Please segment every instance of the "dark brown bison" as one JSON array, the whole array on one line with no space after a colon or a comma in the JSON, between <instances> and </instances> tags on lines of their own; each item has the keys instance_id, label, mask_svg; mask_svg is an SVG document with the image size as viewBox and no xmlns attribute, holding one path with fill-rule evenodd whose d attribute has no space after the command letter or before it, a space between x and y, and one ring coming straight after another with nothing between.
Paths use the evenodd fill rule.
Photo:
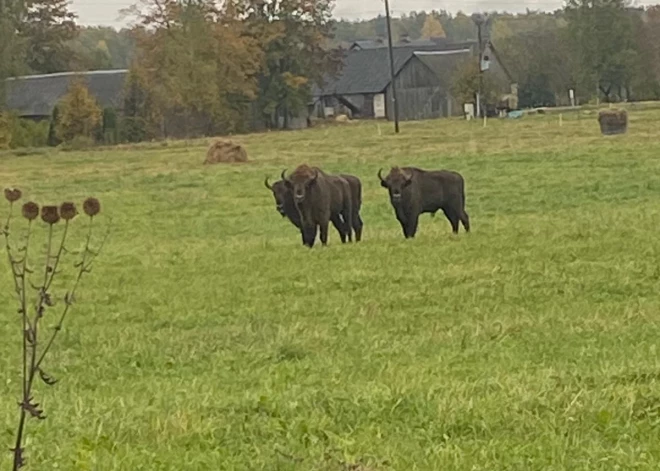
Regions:
<instances>
[{"instance_id":1,"label":"dark brown bison","mask_svg":"<svg viewBox=\"0 0 660 471\"><path fill-rule=\"evenodd\" d=\"M315 242L317 233L319 233L322 244L327 246L328 236L328 229L330 221L338 228L342 228L339 233L343 244L351 237L351 226L353 205L349 183L342 177L329 175L317 168L312 168L306 165L301 165L288 177L282 172L282 179L293 195L294 204L300 214L301 232L303 244L311 248Z\"/></svg>"},{"instance_id":2,"label":"dark brown bison","mask_svg":"<svg viewBox=\"0 0 660 471\"><path fill-rule=\"evenodd\" d=\"M273 194L276 204L276 208L280 215L289 219L289 221L299 229L302 227L300 214L294 202L293 193L287 186L284 180L279 180L271 185L267 177L263 183ZM351 223L352 228L355 233L356 242L360 242L362 237L363 223L360 214L362 199L362 185L360 179L352 175L344 174L338 175L347 181L350 187L352 207L352 214L353 220ZM341 221L336 219L332 221L341 238L344 233L345 222L342 216ZM352 241L350 232L347 240Z\"/></svg>"},{"instance_id":3,"label":"dark brown bison","mask_svg":"<svg viewBox=\"0 0 660 471\"><path fill-rule=\"evenodd\" d=\"M458 233L460 221L467 232L471 231L469 217L465 210L464 178L456 172L444 170L436 171L427 171L413 167L393 167L387 177L382 178L382 169L377 173L382 186L388 189L391 203L395 211L396 216L401 225L405 238L414 238L418 228L418 221L420 214L427 213L434 215L438 210L442 210L451 224L453 233Z\"/></svg>"}]
</instances>

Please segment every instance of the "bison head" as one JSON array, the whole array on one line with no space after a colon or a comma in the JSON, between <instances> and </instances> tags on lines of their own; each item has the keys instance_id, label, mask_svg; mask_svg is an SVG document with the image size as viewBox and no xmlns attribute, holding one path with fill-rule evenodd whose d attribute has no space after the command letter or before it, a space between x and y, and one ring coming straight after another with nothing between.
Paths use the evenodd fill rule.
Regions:
<instances>
[{"instance_id":1,"label":"bison head","mask_svg":"<svg viewBox=\"0 0 660 471\"><path fill-rule=\"evenodd\" d=\"M382 169L379 170L378 175L381 182L381 186L388 189L392 203L396 203L400 202L405 189L409 187L412 182L413 175L397 167L393 167L385 179L382 176Z\"/></svg>"},{"instance_id":2,"label":"bison head","mask_svg":"<svg viewBox=\"0 0 660 471\"><path fill-rule=\"evenodd\" d=\"M276 208L279 213L284 217L286 216L285 207L285 203L288 196L289 198L289 190L286 185L284 181L278 181L271 185L270 185L267 176L264 183L264 184L273 194L276 204Z\"/></svg>"},{"instance_id":3,"label":"bison head","mask_svg":"<svg viewBox=\"0 0 660 471\"><path fill-rule=\"evenodd\" d=\"M297 205L304 201L308 191L311 186L314 185L318 177L318 171L307 166L300 166L292 173L290 177L285 177L286 170L283 170L281 176L287 187L293 193L294 201Z\"/></svg>"}]
</instances>

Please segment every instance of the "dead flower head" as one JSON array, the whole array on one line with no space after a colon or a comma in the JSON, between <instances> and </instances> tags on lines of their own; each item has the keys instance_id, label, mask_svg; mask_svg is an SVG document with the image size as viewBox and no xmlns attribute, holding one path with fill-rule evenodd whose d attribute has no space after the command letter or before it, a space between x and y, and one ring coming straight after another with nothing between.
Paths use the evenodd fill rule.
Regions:
<instances>
[{"instance_id":1,"label":"dead flower head","mask_svg":"<svg viewBox=\"0 0 660 471\"><path fill-rule=\"evenodd\" d=\"M59 212L57 206L43 206L41 210L41 216L42 220L48 224L52 225L57 223L60 219Z\"/></svg>"},{"instance_id":2,"label":"dead flower head","mask_svg":"<svg viewBox=\"0 0 660 471\"><path fill-rule=\"evenodd\" d=\"M78 213L77 209L74 203L70 202L66 202L61 205L60 210L60 214L62 218L67 221L71 220L76 217Z\"/></svg>"},{"instance_id":3,"label":"dead flower head","mask_svg":"<svg viewBox=\"0 0 660 471\"><path fill-rule=\"evenodd\" d=\"M35 220L39 215L39 205L31 201L24 204L22 208L22 213L24 217L30 221Z\"/></svg>"},{"instance_id":4,"label":"dead flower head","mask_svg":"<svg viewBox=\"0 0 660 471\"><path fill-rule=\"evenodd\" d=\"M20 189L14 188L6 188L4 191L5 198L11 203L13 203L17 201L22 197L22 193Z\"/></svg>"},{"instance_id":5,"label":"dead flower head","mask_svg":"<svg viewBox=\"0 0 660 471\"><path fill-rule=\"evenodd\" d=\"M100 213L101 208L100 203L97 198L90 197L84 201L83 207L84 211L88 216L93 217Z\"/></svg>"}]
</instances>

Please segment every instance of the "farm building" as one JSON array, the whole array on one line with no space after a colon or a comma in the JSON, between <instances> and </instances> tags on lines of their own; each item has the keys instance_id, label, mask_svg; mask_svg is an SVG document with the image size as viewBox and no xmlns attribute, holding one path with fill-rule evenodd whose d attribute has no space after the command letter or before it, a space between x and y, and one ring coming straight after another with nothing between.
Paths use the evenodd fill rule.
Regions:
<instances>
[{"instance_id":1,"label":"farm building","mask_svg":"<svg viewBox=\"0 0 660 471\"><path fill-rule=\"evenodd\" d=\"M478 61L477 42L451 44L443 41L433 45L403 46L393 48L395 77L400 120L416 120L463 115L463 103L459 103L451 94L455 71L469 60ZM317 117L327 117L339 114L347 114L355 118L384 118L393 119L394 112L391 105L392 91L388 48L362 42L345 53L343 66L336 79L328 79L322 88L315 88L313 94L313 115ZM488 42L483 55L489 58L489 66L486 72L497 78L501 97L510 93L513 85L510 75L499 59L492 45Z\"/></svg>"},{"instance_id":2,"label":"farm building","mask_svg":"<svg viewBox=\"0 0 660 471\"><path fill-rule=\"evenodd\" d=\"M45 119L50 119L55 106L67 93L71 81L77 77L83 77L88 89L95 98L102 108L112 108L119 109L123 108L123 93L124 85L128 71L122 70L104 70L80 73L70 72L25 76L7 79L6 84L7 107L23 118L38 120Z\"/></svg>"}]
</instances>

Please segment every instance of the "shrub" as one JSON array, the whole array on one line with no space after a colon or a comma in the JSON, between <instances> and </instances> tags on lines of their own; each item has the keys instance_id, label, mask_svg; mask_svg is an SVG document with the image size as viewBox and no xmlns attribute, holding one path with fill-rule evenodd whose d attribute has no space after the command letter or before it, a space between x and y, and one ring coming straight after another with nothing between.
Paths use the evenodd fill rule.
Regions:
<instances>
[{"instance_id":1,"label":"shrub","mask_svg":"<svg viewBox=\"0 0 660 471\"><path fill-rule=\"evenodd\" d=\"M135 116L125 116L120 120L119 138L121 142L129 142L133 143L142 142L147 137L146 124L146 120L143 118Z\"/></svg>"},{"instance_id":2,"label":"shrub","mask_svg":"<svg viewBox=\"0 0 660 471\"><path fill-rule=\"evenodd\" d=\"M56 125L56 134L58 138L65 142L71 141L78 136L93 138L97 132L98 128L101 123L102 115L101 110L93 96L91 95L82 79L76 79L71 83L68 91L59 104L59 116Z\"/></svg>"},{"instance_id":3,"label":"shrub","mask_svg":"<svg viewBox=\"0 0 660 471\"><path fill-rule=\"evenodd\" d=\"M43 147L47 145L49 121L35 121L14 116L10 118L10 127L11 137L10 146L12 149L33 147Z\"/></svg>"},{"instance_id":4,"label":"shrub","mask_svg":"<svg viewBox=\"0 0 660 471\"><path fill-rule=\"evenodd\" d=\"M56 105L53 110L52 115L49 126L48 136L47 141L47 145L50 146L55 147L61 144L61 140L58 138L56 130L58 119L59 121L59 109Z\"/></svg>"},{"instance_id":5,"label":"shrub","mask_svg":"<svg viewBox=\"0 0 660 471\"><path fill-rule=\"evenodd\" d=\"M113 145L118 143L118 120L116 111L112 108L106 108L103 110L102 127L102 134L99 140L105 144Z\"/></svg>"}]
</instances>

